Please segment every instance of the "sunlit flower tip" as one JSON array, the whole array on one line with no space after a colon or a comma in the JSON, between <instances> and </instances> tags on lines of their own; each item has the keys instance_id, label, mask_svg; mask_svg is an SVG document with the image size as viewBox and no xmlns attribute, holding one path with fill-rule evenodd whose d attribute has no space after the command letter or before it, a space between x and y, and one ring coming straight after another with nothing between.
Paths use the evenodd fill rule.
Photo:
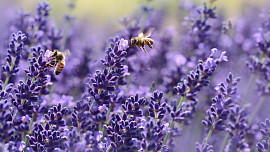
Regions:
<instances>
[{"instance_id":1,"label":"sunlit flower tip","mask_svg":"<svg viewBox=\"0 0 270 152\"><path fill-rule=\"evenodd\" d=\"M128 66L124 65L123 67L124 71L124 76L127 76L131 74L128 72Z\"/></svg>"},{"instance_id":2,"label":"sunlit flower tip","mask_svg":"<svg viewBox=\"0 0 270 152\"><path fill-rule=\"evenodd\" d=\"M103 133L100 131L96 131L95 133L94 131L94 136L95 140L100 141L100 140L103 136Z\"/></svg>"},{"instance_id":3,"label":"sunlit flower tip","mask_svg":"<svg viewBox=\"0 0 270 152\"><path fill-rule=\"evenodd\" d=\"M212 58L208 58L205 63L205 68L207 69L211 69L211 68L216 66L216 63L214 59Z\"/></svg>"},{"instance_id":4,"label":"sunlit flower tip","mask_svg":"<svg viewBox=\"0 0 270 152\"><path fill-rule=\"evenodd\" d=\"M46 50L46 51L44 55L43 61L46 62L47 62L52 59L52 54L53 52L49 50Z\"/></svg>"},{"instance_id":5,"label":"sunlit flower tip","mask_svg":"<svg viewBox=\"0 0 270 152\"><path fill-rule=\"evenodd\" d=\"M212 50L211 48L211 56L215 56L213 55L218 52L217 48L213 48Z\"/></svg>"},{"instance_id":6,"label":"sunlit flower tip","mask_svg":"<svg viewBox=\"0 0 270 152\"><path fill-rule=\"evenodd\" d=\"M170 132L169 123L165 123L164 126L163 131L165 134L169 132Z\"/></svg>"},{"instance_id":7,"label":"sunlit flower tip","mask_svg":"<svg viewBox=\"0 0 270 152\"><path fill-rule=\"evenodd\" d=\"M48 86L53 85L53 82L51 82L51 76L50 75L46 75L45 86Z\"/></svg>"},{"instance_id":8,"label":"sunlit flower tip","mask_svg":"<svg viewBox=\"0 0 270 152\"><path fill-rule=\"evenodd\" d=\"M100 112L106 112L108 108L104 105L103 106L99 106L98 109Z\"/></svg>"},{"instance_id":9,"label":"sunlit flower tip","mask_svg":"<svg viewBox=\"0 0 270 152\"><path fill-rule=\"evenodd\" d=\"M252 36L254 37L256 42L258 43L263 41L264 39L263 34L260 32L256 33Z\"/></svg>"},{"instance_id":10,"label":"sunlit flower tip","mask_svg":"<svg viewBox=\"0 0 270 152\"><path fill-rule=\"evenodd\" d=\"M127 50L125 49L129 48L128 42L129 41L122 38L121 39L119 43L119 50Z\"/></svg>"},{"instance_id":11,"label":"sunlit flower tip","mask_svg":"<svg viewBox=\"0 0 270 152\"><path fill-rule=\"evenodd\" d=\"M103 143L98 143L98 147L101 151L102 150L105 148L105 144Z\"/></svg>"},{"instance_id":12,"label":"sunlit flower tip","mask_svg":"<svg viewBox=\"0 0 270 152\"><path fill-rule=\"evenodd\" d=\"M174 57L176 64L180 66L185 64L187 61L187 59L181 54L177 54L175 55L174 56Z\"/></svg>"},{"instance_id":13,"label":"sunlit flower tip","mask_svg":"<svg viewBox=\"0 0 270 152\"><path fill-rule=\"evenodd\" d=\"M24 147L25 149L26 143L23 141L19 142L16 143L16 147L17 147L19 151L23 151Z\"/></svg>"},{"instance_id":14,"label":"sunlit flower tip","mask_svg":"<svg viewBox=\"0 0 270 152\"><path fill-rule=\"evenodd\" d=\"M141 128L145 128L147 124L147 121L145 119L141 119L141 122L139 127Z\"/></svg>"},{"instance_id":15,"label":"sunlit flower tip","mask_svg":"<svg viewBox=\"0 0 270 152\"><path fill-rule=\"evenodd\" d=\"M30 122L31 120L31 119L27 114L26 116L22 116L22 122Z\"/></svg>"},{"instance_id":16,"label":"sunlit flower tip","mask_svg":"<svg viewBox=\"0 0 270 152\"><path fill-rule=\"evenodd\" d=\"M221 53L219 60L220 62L223 61L228 61L228 57L224 54L226 54L226 51L225 51Z\"/></svg>"}]
</instances>

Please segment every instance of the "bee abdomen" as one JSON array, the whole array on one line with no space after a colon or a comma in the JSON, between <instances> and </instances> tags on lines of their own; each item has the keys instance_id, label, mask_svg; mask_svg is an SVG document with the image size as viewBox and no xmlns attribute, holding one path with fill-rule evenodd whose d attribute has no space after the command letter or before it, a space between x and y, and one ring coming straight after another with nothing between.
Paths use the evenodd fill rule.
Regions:
<instances>
[{"instance_id":1,"label":"bee abdomen","mask_svg":"<svg viewBox=\"0 0 270 152\"><path fill-rule=\"evenodd\" d=\"M65 65L65 61L63 60L61 61L57 64L57 65L55 69L55 74L58 75L61 73Z\"/></svg>"}]
</instances>

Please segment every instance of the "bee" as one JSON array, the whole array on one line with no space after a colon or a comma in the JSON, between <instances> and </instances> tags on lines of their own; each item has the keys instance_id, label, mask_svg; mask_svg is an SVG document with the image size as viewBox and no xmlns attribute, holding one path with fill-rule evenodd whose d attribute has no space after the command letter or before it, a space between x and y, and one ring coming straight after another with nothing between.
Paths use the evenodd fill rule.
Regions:
<instances>
[{"instance_id":1,"label":"bee","mask_svg":"<svg viewBox=\"0 0 270 152\"><path fill-rule=\"evenodd\" d=\"M52 57L52 59L50 63L49 65L48 63L48 66L53 67L55 67L54 73L57 75L59 75L62 71L65 65L65 57L69 55L70 55L70 51L68 50L63 51L65 52L61 52L58 50L54 50L51 57Z\"/></svg>"},{"instance_id":2,"label":"bee","mask_svg":"<svg viewBox=\"0 0 270 152\"><path fill-rule=\"evenodd\" d=\"M122 129L122 133L126 133L128 131L125 129L126 128Z\"/></svg>"},{"instance_id":3,"label":"bee","mask_svg":"<svg viewBox=\"0 0 270 152\"><path fill-rule=\"evenodd\" d=\"M49 139L46 138L45 141L45 143L49 143Z\"/></svg>"},{"instance_id":4,"label":"bee","mask_svg":"<svg viewBox=\"0 0 270 152\"><path fill-rule=\"evenodd\" d=\"M152 46L154 42L154 40L150 38L147 37L150 37L152 32L154 29L155 28L151 28L145 33L141 33L136 37L131 38L130 42L131 44L131 46L138 46L142 51L142 49L147 53L148 53L146 49L145 50L144 46L147 45L152 49L153 49L153 46Z\"/></svg>"}]
</instances>

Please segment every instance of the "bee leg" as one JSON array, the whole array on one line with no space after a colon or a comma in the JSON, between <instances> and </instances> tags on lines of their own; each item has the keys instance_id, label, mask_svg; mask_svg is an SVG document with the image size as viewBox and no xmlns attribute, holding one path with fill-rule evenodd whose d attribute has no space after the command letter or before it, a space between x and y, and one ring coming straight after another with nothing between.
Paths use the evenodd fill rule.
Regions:
<instances>
[{"instance_id":1,"label":"bee leg","mask_svg":"<svg viewBox=\"0 0 270 152\"><path fill-rule=\"evenodd\" d=\"M56 65L57 64L53 65L50 63L55 62L56 62L55 58L54 60L52 60L47 63L46 62L46 66L55 67Z\"/></svg>"},{"instance_id":2,"label":"bee leg","mask_svg":"<svg viewBox=\"0 0 270 152\"><path fill-rule=\"evenodd\" d=\"M147 50L143 47L142 47L146 53L148 53Z\"/></svg>"},{"instance_id":3,"label":"bee leg","mask_svg":"<svg viewBox=\"0 0 270 152\"><path fill-rule=\"evenodd\" d=\"M46 66L53 67L55 67L57 65L47 64L46 65Z\"/></svg>"},{"instance_id":4,"label":"bee leg","mask_svg":"<svg viewBox=\"0 0 270 152\"><path fill-rule=\"evenodd\" d=\"M143 51L141 47L137 47L140 48L141 51Z\"/></svg>"},{"instance_id":5,"label":"bee leg","mask_svg":"<svg viewBox=\"0 0 270 152\"><path fill-rule=\"evenodd\" d=\"M147 45L152 49L153 49L153 47L151 43L149 42L151 41L147 41Z\"/></svg>"}]
</instances>

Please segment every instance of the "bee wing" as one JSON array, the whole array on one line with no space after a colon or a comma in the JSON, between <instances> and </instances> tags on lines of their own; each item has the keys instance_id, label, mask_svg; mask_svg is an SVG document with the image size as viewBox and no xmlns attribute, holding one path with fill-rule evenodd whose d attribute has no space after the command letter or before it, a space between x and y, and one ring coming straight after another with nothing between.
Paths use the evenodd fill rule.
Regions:
<instances>
[{"instance_id":1,"label":"bee wing","mask_svg":"<svg viewBox=\"0 0 270 152\"><path fill-rule=\"evenodd\" d=\"M63 53L66 57L71 55L70 50L68 49L66 49Z\"/></svg>"},{"instance_id":2,"label":"bee wing","mask_svg":"<svg viewBox=\"0 0 270 152\"><path fill-rule=\"evenodd\" d=\"M147 32L143 34L144 39L145 38L150 37L152 32L152 31L156 28L152 27L150 28L146 31Z\"/></svg>"},{"instance_id":3,"label":"bee wing","mask_svg":"<svg viewBox=\"0 0 270 152\"><path fill-rule=\"evenodd\" d=\"M142 34L141 32L138 36L139 38L143 38L144 36L143 32Z\"/></svg>"}]
</instances>

